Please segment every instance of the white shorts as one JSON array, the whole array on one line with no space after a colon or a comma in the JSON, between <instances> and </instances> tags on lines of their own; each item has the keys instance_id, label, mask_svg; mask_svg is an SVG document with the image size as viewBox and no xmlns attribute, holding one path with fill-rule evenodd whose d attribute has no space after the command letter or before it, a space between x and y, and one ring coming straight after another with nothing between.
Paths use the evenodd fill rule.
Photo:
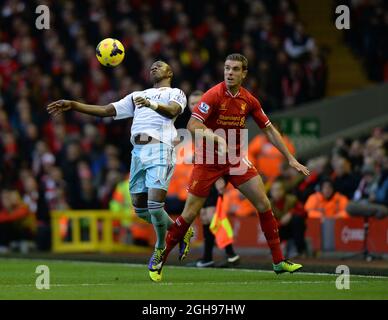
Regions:
<instances>
[{"instance_id":1,"label":"white shorts","mask_svg":"<svg viewBox=\"0 0 388 320\"><path fill-rule=\"evenodd\" d=\"M149 189L161 189L167 191L175 167L176 157L174 148L164 143L152 143L144 145L134 145L131 162L129 188L131 194L142 193L147 193Z\"/></svg>"}]
</instances>

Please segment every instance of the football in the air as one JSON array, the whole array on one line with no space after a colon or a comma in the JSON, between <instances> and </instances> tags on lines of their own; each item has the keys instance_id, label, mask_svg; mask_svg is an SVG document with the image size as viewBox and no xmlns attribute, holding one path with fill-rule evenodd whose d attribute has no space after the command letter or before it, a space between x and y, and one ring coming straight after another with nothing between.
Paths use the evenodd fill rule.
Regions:
<instances>
[{"instance_id":1,"label":"football in the air","mask_svg":"<svg viewBox=\"0 0 388 320\"><path fill-rule=\"evenodd\" d=\"M114 67L120 64L124 58L125 54L124 46L122 44L119 40L111 38L106 38L99 43L96 48L96 56L98 60L102 65L110 67Z\"/></svg>"}]
</instances>

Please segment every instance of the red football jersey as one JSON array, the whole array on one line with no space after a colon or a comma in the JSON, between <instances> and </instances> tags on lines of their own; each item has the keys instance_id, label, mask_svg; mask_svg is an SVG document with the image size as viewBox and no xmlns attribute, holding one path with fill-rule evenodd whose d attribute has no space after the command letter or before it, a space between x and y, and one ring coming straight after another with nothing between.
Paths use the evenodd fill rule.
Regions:
<instances>
[{"instance_id":1,"label":"red football jersey","mask_svg":"<svg viewBox=\"0 0 388 320\"><path fill-rule=\"evenodd\" d=\"M245 125L247 116L251 115L260 128L264 128L270 125L270 121L264 112L259 102L249 91L242 87L239 90L234 96L226 87L225 82L221 82L207 91L202 97L198 104L194 108L191 116L202 122L209 128L213 130L217 134L217 129L221 129L225 130L225 136L230 152L230 148L235 148L239 150L240 146L240 137L241 129L245 129ZM230 137L236 136L234 141L230 141Z\"/></svg>"}]
</instances>

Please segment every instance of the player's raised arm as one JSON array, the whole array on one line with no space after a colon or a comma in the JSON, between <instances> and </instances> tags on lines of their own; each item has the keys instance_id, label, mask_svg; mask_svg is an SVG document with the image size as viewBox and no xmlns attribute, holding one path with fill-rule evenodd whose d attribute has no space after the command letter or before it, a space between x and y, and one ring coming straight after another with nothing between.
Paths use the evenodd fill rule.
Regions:
<instances>
[{"instance_id":1,"label":"player's raised arm","mask_svg":"<svg viewBox=\"0 0 388 320\"><path fill-rule=\"evenodd\" d=\"M74 110L82 113L101 117L105 117L116 116L116 110L112 104L104 105L103 106L99 105L91 105L69 100L59 100L51 103L47 106L47 112L53 116L56 116L66 111L70 110Z\"/></svg>"},{"instance_id":2,"label":"player's raised arm","mask_svg":"<svg viewBox=\"0 0 388 320\"><path fill-rule=\"evenodd\" d=\"M295 158L290 152L284 142L282 137L277 129L271 124L268 125L268 126L261 130L263 130L263 131L266 135L268 139L284 156L287 160L290 166L294 168L298 171L302 173L306 176L310 174L308 168L299 163Z\"/></svg>"},{"instance_id":3,"label":"player's raised arm","mask_svg":"<svg viewBox=\"0 0 388 320\"><path fill-rule=\"evenodd\" d=\"M212 130L208 128L199 120L198 120L192 116L189 121L187 125L187 129L193 134L195 139L200 139L204 138L207 139L212 140L218 144L220 148L219 150L219 154L222 155L222 154L227 152L227 144L224 138L220 136L215 134Z\"/></svg>"},{"instance_id":4,"label":"player's raised arm","mask_svg":"<svg viewBox=\"0 0 388 320\"><path fill-rule=\"evenodd\" d=\"M146 99L143 97L137 96L139 97L134 98L134 102L137 108L147 107L164 116L168 118L172 119L179 115L182 111L182 106L177 103L172 101L168 104L164 104L159 102L153 101Z\"/></svg>"}]
</instances>

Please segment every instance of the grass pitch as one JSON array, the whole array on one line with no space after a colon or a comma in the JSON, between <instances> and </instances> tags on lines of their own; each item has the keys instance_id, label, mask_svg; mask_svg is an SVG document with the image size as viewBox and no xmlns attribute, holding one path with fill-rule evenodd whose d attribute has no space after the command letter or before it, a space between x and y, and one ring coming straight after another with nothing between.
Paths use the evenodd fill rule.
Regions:
<instances>
[{"instance_id":1,"label":"grass pitch","mask_svg":"<svg viewBox=\"0 0 388 320\"><path fill-rule=\"evenodd\" d=\"M350 290L336 290L335 280L338 275L297 273L277 275L273 272L253 270L231 269L202 269L168 266L164 268L163 279L162 283L154 283L149 280L146 265L137 265L113 263L102 263L70 261L5 259L0 259L0 299L134 299L138 300L147 299L183 299L187 300L202 299L232 299L236 300L279 299L388 299L388 277L350 276ZM50 270L50 290L38 290L35 285L38 276L35 272L38 265L47 265Z\"/></svg>"}]
</instances>

